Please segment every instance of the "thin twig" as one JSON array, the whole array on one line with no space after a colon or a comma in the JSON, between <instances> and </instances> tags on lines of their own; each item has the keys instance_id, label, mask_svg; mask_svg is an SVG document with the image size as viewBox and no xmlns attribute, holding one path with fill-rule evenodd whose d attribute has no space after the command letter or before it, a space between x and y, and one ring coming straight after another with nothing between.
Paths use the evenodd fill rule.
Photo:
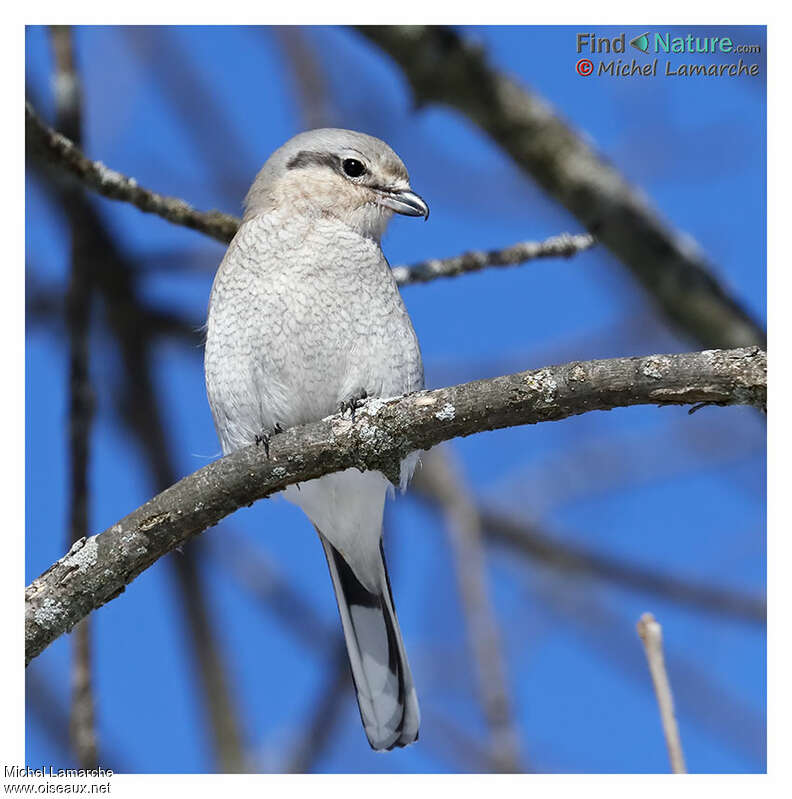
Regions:
<instances>
[{"instance_id":1,"label":"thin twig","mask_svg":"<svg viewBox=\"0 0 792 799\"><path fill-rule=\"evenodd\" d=\"M478 271L491 267L513 266L537 259L553 257L570 257L593 247L596 241L590 234L574 235L563 233L538 242L534 241L521 242L499 250L481 251L470 251L458 256L441 259L429 259L410 266L401 265L393 268L394 277L400 286L428 282L438 278L447 278Z\"/></svg>"},{"instance_id":2,"label":"thin twig","mask_svg":"<svg viewBox=\"0 0 792 799\"><path fill-rule=\"evenodd\" d=\"M557 420L588 411L643 404L689 404L707 400L764 406L766 402L766 354L755 348L735 350L579 362L412 394L401 398L370 400L357 414L355 423L341 413L273 436L267 454L255 443L205 466L140 507L101 534L82 541L26 588L26 663L93 610L117 596L139 574L167 553L239 508L292 485L349 468L381 470L392 482L399 482L401 460L411 452L426 449L456 437L523 424Z\"/></svg>"},{"instance_id":3,"label":"thin twig","mask_svg":"<svg viewBox=\"0 0 792 799\"><path fill-rule=\"evenodd\" d=\"M636 646L634 629L624 624L622 612L606 595L587 586L578 589L575 583L555 574L542 581L525 574L523 597L525 601L540 603L543 611L550 614L549 620L553 630L571 630L581 646L586 647L591 654L617 673L618 679L640 688L646 688L646 660L642 648ZM677 710L701 731L757 763L763 769L766 756L766 723L760 712L721 684L706 665L702 666L700 658L673 651L672 647L666 647L665 657L675 678L675 693L680 704Z\"/></svg>"},{"instance_id":4,"label":"thin twig","mask_svg":"<svg viewBox=\"0 0 792 799\"><path fill-rule=\"evenodd\" d=\"M223 242L230 242L242 221L238 218L215 211L200 212L181 199L161 195L140 186L135 180L107 167L100 162L90 160L67 137L46 125L38 116L30 103L26 103L26 133L35 150L45 156L51 164L67 172L89 188L108 198L128 202L143 211L157 215L172 223L196 230ZM395 280L400 285L428 282L436 278L456 276L490 267L512 266L535 259L553 257L568 257L591 248L596 240L588 234L576 235L563 233L538 242L525 241L498 250L484 251L473 251L443 259L430 259L411 266L400 265L393 268Z\"/></svg>"},{"instance_id":5,"label":"thin twig","mask_svg":"<svg viewBox=\"0 0 792 799\"><path fill-rule=\"evenodd\" d=\"M204 233L226 244L232 239L239 225L239 219L215 210L204 212L198 211L180 198L165 196L141 187L135 180L107 167L102 162L89 160L69 138L47 126L38 116L30 103L26 102L26 135L32 145L40 150L51 161L90 188L105 197L130 203L142 211L160 216L171 222Z\"/></svg>"},{"instance_id":6,"label":"thin twig","mask_svg":"<svg viewBox=\"0 0 792 799\"><path fill-rule=\"evenodd\" d=\"M515 163L580 220L584 227L609 249L628 267L672 323L706 347L764 346L767 337L763 329L718 280L710 264L689 240L675 231L658 217L644 196L578 134L543 99L492 67L482 49L446 26L358 26L358 31L388 53L404 71L418 105L434 102L449 106L466 115L511 156Z\"/></svg>"},{"instance_id":7,"label":"thin twig","mask_svg":"<svg viewBox=\"0 0 792 799\"><path fill-rule=\"evenodd\" d=\"M416 489L432 496L442 509L446 519L465 616L465 621L475 664L479 695L485 719L490 731L490 761L495 771L506 773L522 772L518 732L508 686L497 618L490 601L480 516L459 469L454 463L447 446L426 453L414 480Z\"/></svg>"},{"instance_id":8,"label":"thin twig","mask_svg":"<svg viewBox=\"0 0 792 799\"><path fill-rule=\"evenodd\" d=\"M661 720L673 773L687 773L674 709L670 684L666 670L662 644L662 628L651 613L644 613L637 624L637 630L643 644L659 707Z\"/></svg>"}]
</instances>

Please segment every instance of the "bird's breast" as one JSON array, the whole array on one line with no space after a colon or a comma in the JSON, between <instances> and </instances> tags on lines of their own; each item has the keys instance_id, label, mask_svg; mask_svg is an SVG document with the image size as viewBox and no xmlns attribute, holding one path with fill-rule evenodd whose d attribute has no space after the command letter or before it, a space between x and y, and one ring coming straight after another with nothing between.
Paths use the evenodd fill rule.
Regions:
<instances>
[{"instance_id":1,"label":"bird's breast","mask_svg":"<svg viewBox=\"0 0 792 799\"><path fill-rule=\"evenodd\" d=\"M212 295L207 342L207 384L210 380L210 360L226 362L222 368L244 373L246 386L236 391L251 394L245 414L252 411L266 421L270 419L285 427L316 420L337 411L339 403L363 391L370 396L392 396L422 387L420 356L412 326L384 257L375 242L336 227L291 231L281 227L271 231L259 224L231 247L218 273Z\"/></svg>"}]
</instances>

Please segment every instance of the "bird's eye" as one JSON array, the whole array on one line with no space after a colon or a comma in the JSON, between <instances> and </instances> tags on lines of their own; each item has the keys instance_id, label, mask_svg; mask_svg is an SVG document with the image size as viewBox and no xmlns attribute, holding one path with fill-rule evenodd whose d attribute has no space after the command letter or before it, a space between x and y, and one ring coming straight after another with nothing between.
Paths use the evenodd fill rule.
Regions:
<instances>
[{"instance_id":1,"label":"bird's eye","mask_svg":"<svg viewBox=\"0 0 792 799\"><path fill-rule=\"evenodd\" d=\"M346 175L353 178L359 177L365 173L366 169L363 163L359 160L350 158L343 160L342 165L343 170Z\"/></svg>"}]
</instances>

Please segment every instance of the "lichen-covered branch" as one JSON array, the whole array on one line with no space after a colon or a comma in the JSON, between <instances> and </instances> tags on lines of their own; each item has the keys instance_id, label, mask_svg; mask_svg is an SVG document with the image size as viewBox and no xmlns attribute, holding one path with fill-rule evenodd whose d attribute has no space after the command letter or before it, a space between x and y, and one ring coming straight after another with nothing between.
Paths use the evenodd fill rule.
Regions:
<instances>
[{"instance_id":1,"label":"lichen-covered branch","mask_svg":"<svg viewBox=\"0 0 792 799\"><path fill-rule=\"evenodd\" d=\"M57 166L65 170L85 185L105 197L130 203L143 212L156 214L175 224L199 231L225 243L232 239L239 225L239 219L215 210L202 212L195 209L182 199L163 195L140 186L137 181L86 157L80 149L70 139L46 125L38 116L30 103L26 101L26 140Z\"/></svg>"},{"instance_id":2,"label":"lichen-covered branch","mask_svg":"<svg viewBox=\"0 0 792 799\"><path fill-rule=\"evenodd\" d=\"M767 337L761 327L716 278L708 262L692 243L662 222L643 195L577 133L543 99L492 67L481 48L443 26L389 26L361 26L357 30L389 54L403 70L418 104L433 102L453 107L473 121L513 158L515 163L580 220L587 230L609 249L630 269L672 323L703 346L721 347L764 346Z\"/></svg>"},{"instance_id":3,"label":"lichen-covered branch","mask_svg":"<svg viewBox=\"0 0 792 799\"><path fill-rule=\"evenodd\" d=\"M379 469L395 482L399 479L399 462L411 451L428 449L448 439L512 426L557 420L589 411L644 404L742 404L766 407L766 354L757 348L577 362L412 394L401 398L370 400L353 420L340 414L273 436L267 457L263 447L251 445L206 466L178 482L100 534L80 542L26 589L26 661L38 655L49 643L94 610L120 594L135 577L161 557L238 508L282 490L287 486L347 468Z\"/></svg>"},{"instance_id":4,"label":"lichen-covered branch","mask_svg":"<svg viewBox=\"0 0 792 799\"><path fill-rule=\"evenodd\" d=\"M532 260L551 257L568 257L591 248L596 242L593 236L587 234L573 235L563 233L539 242L529 241L521 242L499 250L481 251L470 251L457 256L441 259L429 259L410 266L397 266L393 268L394 277L399 285L406 285L429 282L437 278L454 277L466 273L475 272L490 267L514 266Z\"/></svg>"},{"instance_id":5,"label":"lichen-covered branch","mask_svg":"<svg viewBox=\"0 0 792 799\"><path fill-rule=\"evenodd\" d=\"M47 126L38 116L30 103L26 103L26 134L35 152L91 189L108 198L130 203L142 211L155 214L172 223L190 228L226 243L232 239L241 223L239 218L216 211L201 212L193 208L182 199L164 196L140 186L135 180L107 167L100 162L88 159L72 141L61 133ZM424 283L442 277L452 277L490 267L513 266L535 259L553 257L569 257L590 248L597 242L588 234L572 235L563 233L541 241L524 241L497 250L469 252L443 259L429 259L410 266L400 265L392 268L398 285Z\"/></svg>"}]
</instances>

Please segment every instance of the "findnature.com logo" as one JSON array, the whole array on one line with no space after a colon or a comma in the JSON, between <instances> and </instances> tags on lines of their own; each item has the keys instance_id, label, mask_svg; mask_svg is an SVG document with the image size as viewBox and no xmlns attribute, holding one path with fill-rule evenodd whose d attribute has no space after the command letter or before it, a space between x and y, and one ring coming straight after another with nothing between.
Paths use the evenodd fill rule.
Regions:
<instances>
[{"instance_id":1,"label":"findnature.com logo","mask_svg":"<svg viewBox=\"0 0 792 799\"><path fill-rule=\"evenodd\" d=\"M702 37L691 34L684 36L673 36L669 33L647 32L630 40L629 44L636 49L644 53L663 53L668 54L699 53L704 54L713 53L761 53L761 45L736 45L730 37Z\"/></svg>"},{"instance_id":2,"label":"findnature.com logo","mask_svg":"<svg viewBox=\"0 0 792 799\"><path fill-rule=\"evenodd\" d=\"M588 33L577 33L577 54L586 53L597 55L626 54L628 45L643 55L658 55L650 63L635 58L631 60L604 58L597 63L588 58L579 59L575 69L581 76L598 75L649 77L663 74L667 76L698 76L709 77L732 76L755 76L759 74L759 63L746 63L741 57L735 62L723 62L722 56L762 53L760 44L736 44L730 36L702 36L692 33L681 35L664 32L647 31L628 40L625 32L612 37ZM670 58L662 60L662 71L657 73L662 56L706 55L722 57L718 63L681 63Z\"/></svg>"}]
</instances>

